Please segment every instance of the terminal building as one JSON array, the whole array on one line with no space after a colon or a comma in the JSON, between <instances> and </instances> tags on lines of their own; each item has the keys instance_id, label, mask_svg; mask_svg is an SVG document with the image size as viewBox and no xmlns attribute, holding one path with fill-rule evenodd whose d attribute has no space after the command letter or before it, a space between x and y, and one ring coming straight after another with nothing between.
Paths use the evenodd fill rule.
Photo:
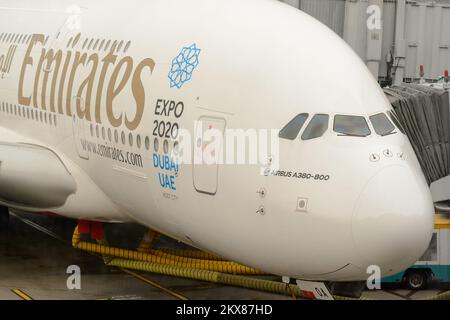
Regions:
<instances>
[{"instance_id":1,"label":"terminal building","mask_svg":"<svg viewBox=\"0 0 450 320\"><path fill-rule=\"evenodd\" d=\"M435 81L443 76L444 70L450 68L450 0L420 0L414 1L406 0L288 0L281 1L289 4L313 16L325 24L343 38L368 65L375 77L379 79L381 83L393 84L400 84L404 81L410 82L421 78L420 69L421 64L424 69L424 78L429 81Z\"/></svg>"}]
</instances>

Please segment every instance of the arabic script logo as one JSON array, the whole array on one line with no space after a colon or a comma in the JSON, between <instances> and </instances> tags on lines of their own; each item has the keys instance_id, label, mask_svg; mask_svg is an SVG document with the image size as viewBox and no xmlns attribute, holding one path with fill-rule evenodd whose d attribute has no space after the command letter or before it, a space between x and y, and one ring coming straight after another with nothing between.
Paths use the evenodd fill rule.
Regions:
<instances>
[{"instance_id":1,"label":"arabic script logo","mask_svg":"<svg viewBox=\"0 0 450 320\"><path fill-rule=\"evenodd\" d=\"M199 57L201 50L196 47L196 44L192 44L191 46L183 48L177 57L172 60L172 66L168 76L170 80L170 84L171 88L176 86L179 90L183 85L185 83L191 79L193 71L195 70L199 63Z\"/></svg>"}]
</instances>

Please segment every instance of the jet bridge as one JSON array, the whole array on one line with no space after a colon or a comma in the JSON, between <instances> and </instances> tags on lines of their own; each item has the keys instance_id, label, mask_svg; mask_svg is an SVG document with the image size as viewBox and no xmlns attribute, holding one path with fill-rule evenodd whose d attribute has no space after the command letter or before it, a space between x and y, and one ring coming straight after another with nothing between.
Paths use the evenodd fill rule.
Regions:
<instances>
[{"instance_id":1,"label":"jet bridge","mask_svg":"<svg viewBox=\"0 0 450 320\"><path fill-rule=\"evenodd\" d=\"M417 156L431 190L434 202L437 210L443 212L450 212L450 95L450 86L443 84L405 84L384 89L386 95L392 104L396 118L409 138Z\"/></svg>"}]
</instances>

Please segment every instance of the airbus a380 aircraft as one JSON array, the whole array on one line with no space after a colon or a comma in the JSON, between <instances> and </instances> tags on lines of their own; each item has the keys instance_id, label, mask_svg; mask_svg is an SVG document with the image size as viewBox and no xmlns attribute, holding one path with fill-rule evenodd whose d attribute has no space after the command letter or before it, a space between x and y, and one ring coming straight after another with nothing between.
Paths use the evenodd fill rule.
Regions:
<instances>
[{"instance_id":1,"label":"airbus a380 aircraft","mask_svg":"<svg viewBox=\"0 0 450 320\"><path fill-rule=\"evenodd\" d=\"M322 24L298 10L272 0L130 0L126 1L94 0L0 0L0 201L3 206L33 212L50 212L75 219L106 222L135 222L159 231L181 241L230 259L275 274L293 278L326 281L357 281L366 279L368 266L379 265L384 275L394 274L412 265L425 250L431 237L434 210L428 187L408 139L397 125L382 91L362 61L340 38ZM228 156L217 140L231 130L244 132L280 129L278 146L258 163L233 164L195 161L196 155ZM181 132L192 134L192 146L182 148ZM176 157L181 153L191 161L182 161ZM245 155L249 155L252 145L248 144Z\"/></svg>"}]
</instances>

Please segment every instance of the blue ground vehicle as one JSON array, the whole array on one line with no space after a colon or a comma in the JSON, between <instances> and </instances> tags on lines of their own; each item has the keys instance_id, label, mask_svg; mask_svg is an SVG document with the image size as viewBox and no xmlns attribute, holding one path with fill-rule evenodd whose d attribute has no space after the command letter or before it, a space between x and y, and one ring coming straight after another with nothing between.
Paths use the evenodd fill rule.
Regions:
<instances>
[{"instance_id":1,"label":"blue ground vehicle","mask_svg":"<svg viewBox=\"0 0 450 320\"><path fill-rule=\"evenodd\" d=\"M381 279L381 283L397 283L406 284L410 289L419 290L426 288L430 280L434 279L443 282L450 282L450 214L436 214L435 228L431 242L429 247L420 260L415 265L408 269L395 275Z\"/></svg>"}]
</instances>

